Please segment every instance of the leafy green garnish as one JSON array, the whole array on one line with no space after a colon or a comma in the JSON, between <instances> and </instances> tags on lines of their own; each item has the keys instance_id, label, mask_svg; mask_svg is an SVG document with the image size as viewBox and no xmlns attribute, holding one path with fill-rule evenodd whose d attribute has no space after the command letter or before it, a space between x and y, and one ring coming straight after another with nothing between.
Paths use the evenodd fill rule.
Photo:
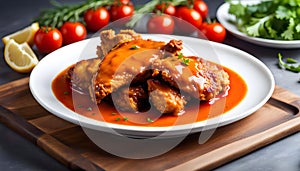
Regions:
<instances>
[{"instance_id":1,"label":"leafy green garnish","mask_svg":"<svg viewBox=\"0 0 300 171\"><path fill-rule=\"evenodd\" d=\"M141 48L137 45L132 45L130 49L131 50L135 50Z\"/></svg>"},{"instance_id":2,"label":"leafy green garnish","mask_svg":"<svg viewBox=\"0 0 300 171\"><path fill-rule=\"evenodd\" d=\"M182 59L183 58L183 54L181 52L178 56L178 59Z\"/></svg>"},{"instance_id":3,"label":"leafy green garnish","mask_svg":"<svg viewBox=\"0 0 300 171\"><path fill-rule=\"evenodd\" d=\"M186 58L182 58L182 63L187 66L189 65L190 60Z\"/></svg>"},{"instance_id":4,"label":"leafy green garnish","mask_svg":"<svg viewBox=\"0 0 300 171\"><path fill-rule=\"evenodd\" d=\"M299 62L295 59L291 58L286 58L286 62L290 64L294 64Z\"/></svg>"},{"instance_id":5,"label":"leafy green garnish","mask_svg":"<svg viewBox=\"0 0 300 171\"><path fill-rule=\"evenodd\" d=\"M189 65L190 60L188 58L184 58L183 54L181 52L177 57L178 59L182 59L182 63L187 66Z\"/></svg>"},{"instance_id":6,"label":"leafy green garnish","mask_svg":"<svg viewBox=\"0 0 300 171\"><path fill-rule=\"evenodd\" d=\"M279 52L278 56L278 60L279 60L278 64L280 68L295 72L300 72L300 64L297 62L298 61L292 58L287 58L287 60L285 63L282 58L283 58L281 54Z\"/></svg>"},{"instance_id":7,"label":"leafy green garnish","mask_svg":"<svg viewBox=\"0 0 300 171\"><path fill-rule=\"evenodd\" d=\"M151 123L155 121L150 118L147 118L147 121Z\"/></svg>"},{"instance_id":8,"label":"leafy green garnish","mask_svg":"<svg viewBox=\"0 0 300 171\"><path fill-rule=\"evenodd\" d=\"M278 40L296 40L300 39L300 19L299 21L300 13L300 0L275 0L263 1L257 4L245 5L240 2L236 3L236 1L231 0L227 0L228 3L230 3L229 13L235 16L236 20L232 22L234 22L239 30L245 33L250 36Z\"/></svg>"}]
</instances>

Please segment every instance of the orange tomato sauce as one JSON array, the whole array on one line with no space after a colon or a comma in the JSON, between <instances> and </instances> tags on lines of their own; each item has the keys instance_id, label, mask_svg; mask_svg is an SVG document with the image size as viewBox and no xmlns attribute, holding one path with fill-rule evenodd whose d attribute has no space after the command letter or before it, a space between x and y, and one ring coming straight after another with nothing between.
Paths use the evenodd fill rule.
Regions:
<instances>
[{"instance_id":1,"label":"orange tomato sauce","mask_svg":"<svg viewBox=\"0 0 300 171\"><path fill-rule=\"evenodd\" d=\"M111 103L103 101L98 105L92 102L89 95L80 94L79 92L72 90L69 84L66 80L66 73L68 68L61 72L52 82L52 90L58 100L68 108L82 115L93 119L110 123L134 126L154 126L158 127L180 125L198 122L221 115L230 110L239 104L245 96L247 92L247 86L244 80L236 73L228 68L224 67L224 70L230 75L230 88L225 96L220 95L219 99L212 104L205 102L187 105L183 114L179 116L170 115L166 114L160 115L159 112L134 113L118 112L115 107Z\"/></svg>"}]
</instances>

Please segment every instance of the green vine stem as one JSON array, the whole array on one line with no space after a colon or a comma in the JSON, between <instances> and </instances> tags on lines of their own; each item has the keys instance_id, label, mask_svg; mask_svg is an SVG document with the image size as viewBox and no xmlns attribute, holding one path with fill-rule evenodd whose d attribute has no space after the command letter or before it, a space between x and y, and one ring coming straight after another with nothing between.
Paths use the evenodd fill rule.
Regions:
<instances>
[{"instance_id":1,"label":"green vine stem","mask_svg":"<svg viewBox=\"0 0 300 171\"><path fill-rule=\"evenodd\" d=\"M87 1L80 4L64 5L61 4L55 1L50 1L51 3L55 8L42 11L40 15L34 21L39 23L41 26L45 26L55 28L60 28L64 22L69 21L73 22L80 21L81 21L81 17L85 11L92 8L96 8L102 6L111 5L115 2L111 0L87 0Z\"/></svg>"}]
</instances>

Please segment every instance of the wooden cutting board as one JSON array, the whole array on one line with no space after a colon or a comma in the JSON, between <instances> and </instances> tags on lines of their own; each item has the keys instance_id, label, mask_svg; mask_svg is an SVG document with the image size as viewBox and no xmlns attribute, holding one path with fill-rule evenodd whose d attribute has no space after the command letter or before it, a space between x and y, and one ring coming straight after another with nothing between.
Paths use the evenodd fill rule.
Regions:
<instances>
[{"instance_id":1,"label":"wooden cutting board","mask_svg":"<svg viewBox=\"0 0 300 171\"><path fill-rule=\"evenodd\" d=\"M96 170L139 170L147 168L147 170L210 170L244 155L284 137L294 133L300 130L300 119L299 115L300 101L300 97L277 86L271 99L260 109L249 117L224 127L218 128L211 138L204 144L198 144L199 133L190 135L176 147L170 151L160 156L148 159L140 160L124 159L110 154L102 150L92 143L82 130L81 127L63 120L53 115L45 110L35 101L30 92L28 85L28 78L25 78L0 86L0 121L7 126L20 134L42 149L47 153L71 169Z\"/></svg>"}]
</instances>

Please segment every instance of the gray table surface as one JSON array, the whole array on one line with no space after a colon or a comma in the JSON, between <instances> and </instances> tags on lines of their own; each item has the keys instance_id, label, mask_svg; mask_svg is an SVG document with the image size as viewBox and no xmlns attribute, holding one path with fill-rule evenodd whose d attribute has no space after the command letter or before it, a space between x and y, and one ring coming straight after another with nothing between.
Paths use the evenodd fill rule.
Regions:
<instances>
[{"instance_id":1,"label":"gray table surface","mask_svg":"<svg viewBox=\"0 0 300 171\"><path fill-rule=\"evenodd\" d=\"M230 170L240 170L245 171L262 170L279 171L283 170L290 171L295 171L300 170L300 133L295 134L278 141L238 159L224 165L216 169L217 171ZM43 151L38 148L25 139L9 129L4 125L0 123L0 170L9 170L13 171L22 170L68 170L67 168L52 158ZM300 91L299 74L282 70L277 67L277 55L279 52L288 57L292 57L300 60L300 49L277 49L257 46L238 39L233 36L228 34L224 43L248 52L256 57L268 66L274 75L276 84L300 95ZM23 1L19 0L9 1L5 1L1 0L0 11L0 38L8 34L26 26L39 14L40 10L51 7L48 1L44 0L29 0ZM3 57L3 53L0 53L0 84L2 84L28 76L28 74L19 74L11 70L4 61ZM205 0L209 6L209 13L211 17L215 17L217 8L223 3L223 0ZM145 0L135 0L134 3L139 4L146 2ZM78 0L64 1L68 3L83 2ZM1 41L0 48L4 52L4 46Z\"/></svg>"}]
</instances>

